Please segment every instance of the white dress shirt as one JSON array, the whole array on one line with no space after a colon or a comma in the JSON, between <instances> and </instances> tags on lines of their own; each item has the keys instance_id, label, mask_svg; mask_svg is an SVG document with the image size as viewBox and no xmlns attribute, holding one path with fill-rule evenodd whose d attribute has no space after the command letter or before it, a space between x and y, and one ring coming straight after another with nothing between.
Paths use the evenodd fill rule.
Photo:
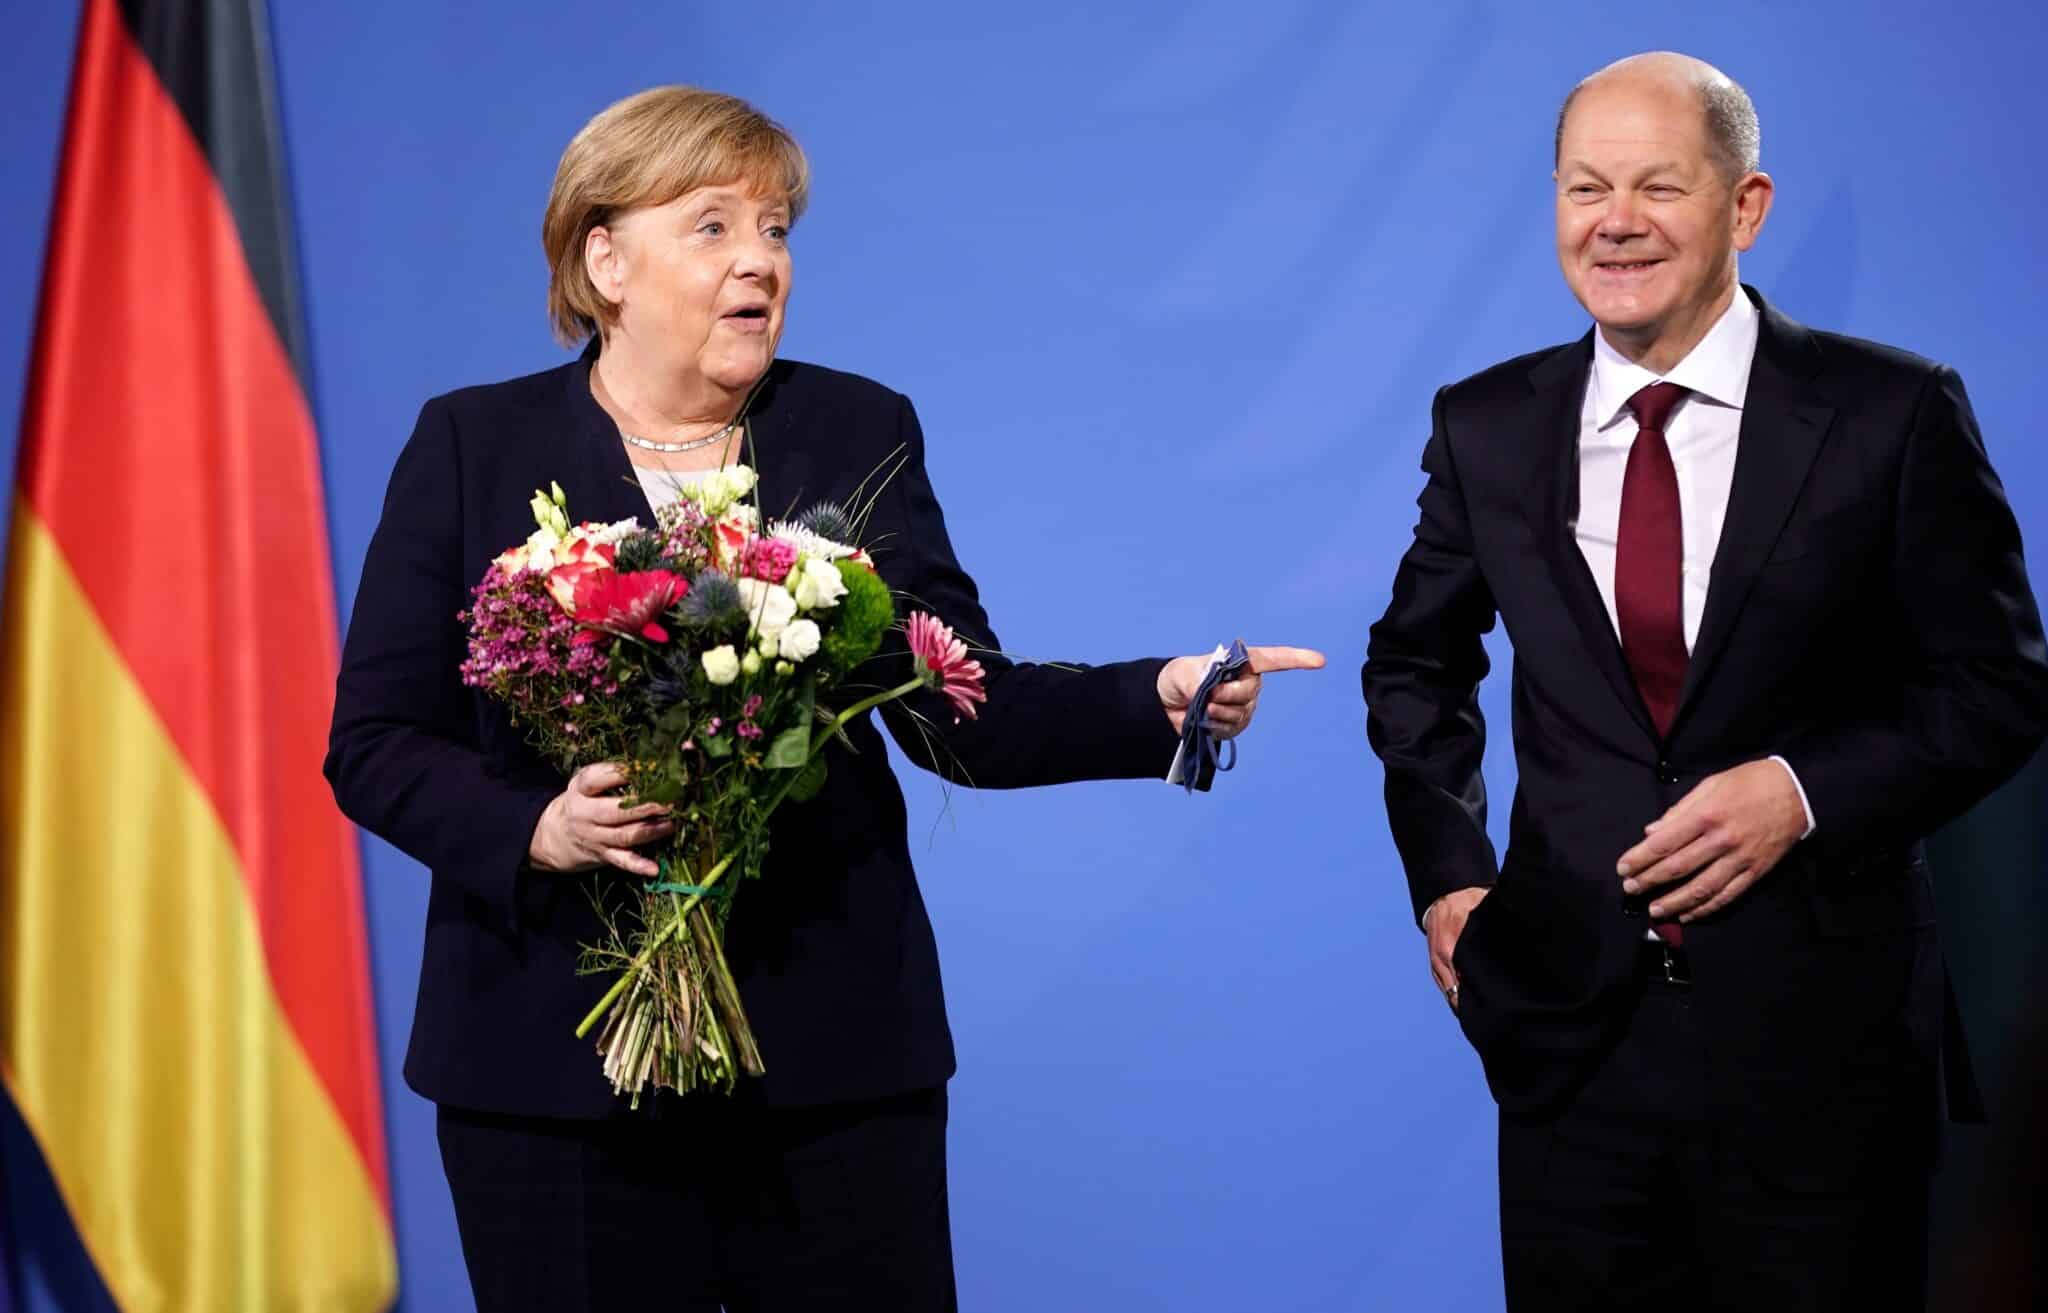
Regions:
<instances>
[{"instance_id":1,"label":"white dress shirt","mask_svg":"<svg viewBox=\"0 0 2048 1313\"><path fill-rule=\"evenodd\" d=\"M683 489L699 483L708 471L674 472L635 464L631 467L651 508L658 512L667 506L680 500Z\"/></svg>"},{"instance_id":2,"label":"white dress shirt","mask_svg":"<svg viewBox=\"0 0 2048 1313\"><path fill-rule=\"evenodd\" d=\"M1594 356L1582 406L1579 442L1579 509L1574 534L1618 634L1615 575L1621 497L1626 463L1639 429L1626 403L1640 390L1656 382L1671 382L1689 390L1665 424L1665 436L1678 481L1682 540L1681 595L1684 639L1689 653L1696 641L1729 502L1743 410L1761 319L1747 295L1738 288L1727 310L1691 352L1661 377L1622 356L1597 329L1594 335ZM1815 821L1802 784L1785 759L1773 756L1791 777L1806 815L1806 836L1813 832Z\"/></svg>"}]
</instances>

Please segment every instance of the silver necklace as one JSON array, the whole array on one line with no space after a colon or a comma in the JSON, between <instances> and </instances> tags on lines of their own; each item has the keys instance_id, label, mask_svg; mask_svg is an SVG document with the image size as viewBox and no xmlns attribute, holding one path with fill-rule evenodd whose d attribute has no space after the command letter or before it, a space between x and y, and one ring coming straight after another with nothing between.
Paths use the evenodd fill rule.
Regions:
<instances>
[{"instance_id":1,"label":"silver necklace","mask_svg":"<svg viewBox=\"0 0 2048 1313\"><path fill-rule=\"evenodd\" d=\"M699 449L727 439L741 422L736 418L718 431L707 436L678 443L663 443L630 434L621 429L620 436L628 444L650 451L673 454Z\"/></svg>"}]
</instances>

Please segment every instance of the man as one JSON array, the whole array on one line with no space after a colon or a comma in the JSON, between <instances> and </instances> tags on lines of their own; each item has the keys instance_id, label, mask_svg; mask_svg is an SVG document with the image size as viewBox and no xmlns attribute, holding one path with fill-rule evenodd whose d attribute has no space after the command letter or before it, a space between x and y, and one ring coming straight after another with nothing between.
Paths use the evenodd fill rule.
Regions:
<instances>
[{"instance_id":1,"label":"man","mask_svg":"<svg viewBox=\"0 0 2048 1313\"><path fill-rule=\"evenodd\" d=\"M1569 287L1597 324L1584 340L1503 363L1437 394L1416 531L1362 671L1372 745L1386 765L1386 801L1437 981L1480 1057L1500 1108L1501 1221L1510 1308L1904 1308L1924 1303L1927 1189L1943 1096L1975 1099L1946 994L1921 839L2014 773L2048 733L2048 658L2014 523L1957 375L1902 351L1802 328L1737 281L1737 256L1755 243L1773 202L1750 98L1715 68L1678 55L1628 58L1582 82L1560 111L1556 167L1557 252ZM1499 615L1511 638L1517 790L1501 864L1486 835L1477 686L1488 668L1480 637Z\"/></svg>"}]
</instances>

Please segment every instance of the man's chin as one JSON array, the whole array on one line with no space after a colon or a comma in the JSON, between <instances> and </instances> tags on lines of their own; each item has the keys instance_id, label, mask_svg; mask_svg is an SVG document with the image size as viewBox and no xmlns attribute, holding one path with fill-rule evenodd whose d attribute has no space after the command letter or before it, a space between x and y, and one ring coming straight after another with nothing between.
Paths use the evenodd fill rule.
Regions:
<instances>
[{"instance_id":1,"label":"man's chin","mask_svg":"<svg viewBox=\"0 0 2048 1313\"><path fill-rule=\"evenodd\" d=\"M1602 329L1616 336L1635 337L1653 334L1665 318L1664 307L1646 306L1640 298L1596 298L1583 302L1589 314Z\"/></svg>"}]
</instances>

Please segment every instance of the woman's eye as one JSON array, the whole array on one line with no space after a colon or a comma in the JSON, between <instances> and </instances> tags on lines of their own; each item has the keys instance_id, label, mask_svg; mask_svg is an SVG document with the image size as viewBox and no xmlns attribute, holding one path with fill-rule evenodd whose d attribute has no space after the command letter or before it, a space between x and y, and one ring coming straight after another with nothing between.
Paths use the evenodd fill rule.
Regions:
<instances>
[{"instance_id":1,"label":"woman's eye","mask_svg":"<svg viewBox=\"0 0 2048 1313\"><path fill-rule=\"evenodd\" d=\"M788 240L789 231L787 227L777 224L772 224L766 228L765 233L772 241L781 242Z\"/></svg>"},{"instance_id":2,"label":"woman's eye","mask_svg":"<svg viewBox=\"0 0 2048 1313\"><path fill-rule=\"evenodd\" d=\"M700 225L698 231L706 236L720 236L724 231L724 226L722 222L715 220L709 220Z\"/></svg>"}]
</instances>

